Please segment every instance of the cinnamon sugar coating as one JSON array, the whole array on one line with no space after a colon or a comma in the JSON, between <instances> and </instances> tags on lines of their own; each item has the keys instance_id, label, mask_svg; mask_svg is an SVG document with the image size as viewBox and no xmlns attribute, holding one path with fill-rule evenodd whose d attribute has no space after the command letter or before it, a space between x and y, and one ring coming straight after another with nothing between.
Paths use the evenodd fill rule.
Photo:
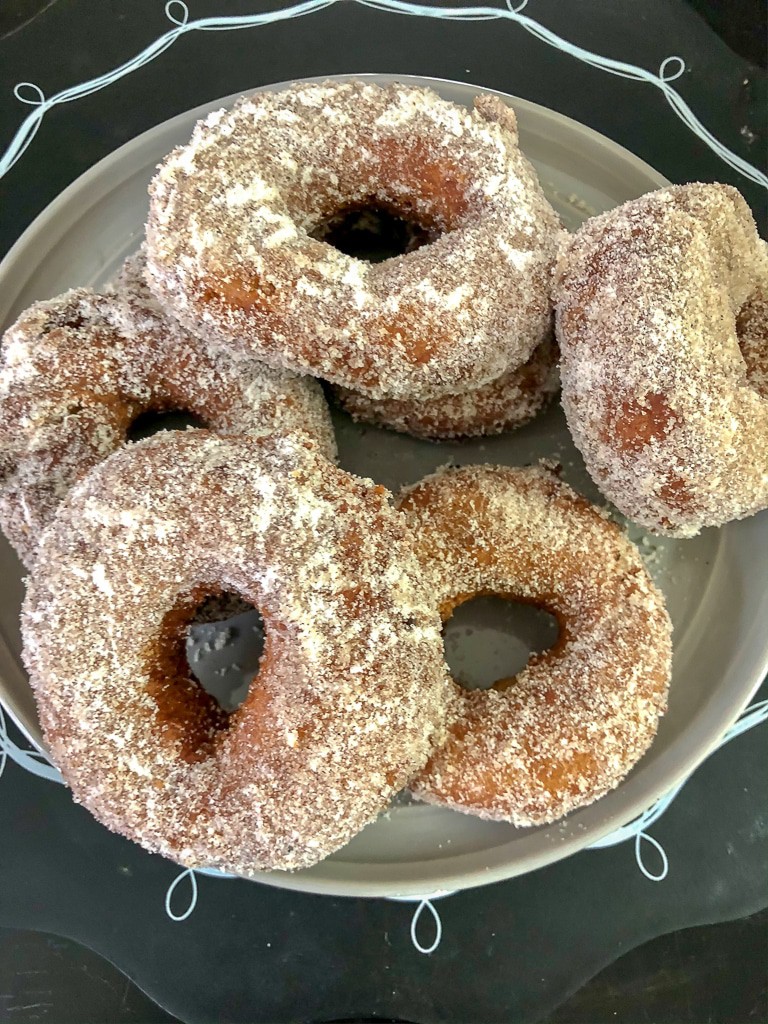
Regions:
<instances>
[{"instance_id":1,"label":"cinnamon sugar coating","mask_svg":"<svg viewBox=\"0 0 768 1024\"><path fill-rule=\"evenodd\" d=\"M149 283L160 301L186 325L227 350L249 350L269 363L304 371L376 398L427 398L477 388L525 362L550 330L550 273L560 229L557 216L545 198L532 167L519 151L514 112L494 96L479 97L472 112L443 100L431 90L402 85L383 87L361 82L304 84L242 98L231 111L218 110L198 124L189 143L168 155L150 186L151 205L147 231ZM311 236L342 209L372 202L418 223L435 241L412 252L374 265L347 255Z\"/></svg>"},{"instance_id":2,"label":"cinnamon sugar coating","mask_svg":"<svg viewBox=\"0 0 768 1024\"><path fill-rule=\"evenodd\" d=\"M670 675L671 625L662 596L652 583L635 547L600 512L545 469L473 466L438 472L407 490L399 503L415 531L425 575L430 575L443 622L459 604L476 596L491 594L537 605L557 616L561 631L554 648L534 656L515 678L497 682L491 690L469 691L455 685L448 738L411 785L418 798L484 817L525 826L548 823L598 798L617 785L650 745L664 710Z\"/></svg>"},{"instance_id":3,"label":"cinnamon sugar coating","mask_svg":"<svg viewBox=\"0 0 768 1024\"><path fill-rule=\"evenodd\" d=\"M114 453L71 490L45 534L23 609L24 658L36 696L48 748L75 795L104 825L189 867L212 867L247 876L261 869L307 867L337 849L377 815L427 758L447 710L439 619L404 519L390 506L386 490L336 469L302 435L220 437L204 430L160 434ZM182 652L185 627L202 597L221 590L238 594L261 610L267 634L260 670L243 705L227 717L192 678Z\"/></svg>"},{"instance_id":4,"label":"cinnamon sugar coating","mask_svg":"<svg viewBox=\"0 0 768 1024\"><path fill-rule=\"evenodd\" d=\"M628 517L653 532L682 537L757 513L768 506L768 247L759 237L747 204L735 189L722 185L693 184L672 187L644 196L585 223L564 250L556 274L558 340L561 348L562 399L571 432L593 478L605 495Z\"/></svg>"},{"instance_id":5,"label":"cinnamon sugar coating","mask_svg":"<svg viewBox=\"0 0 768 1024\"><path fill-rule=\"evenodd\" d=\"M87 289L78 289L28 308L4 335L0 366L0 524L28 568L34 562L39 536L70 487L86 472L123 444L132 421L145 410L177 409L193 413L213 430L231 433L261 433L302 430L315 436L330 459L335 457L335 443L327 406L318 383L286 371L275 371L252 358L235 361L212 353L206 344L168 319L152 298L142 280L140 254L126 263L114 295L97 294Z\"/></svg>"},{"instance_id":6,"label":"cinnamon sugar coating","mask_svg":"<svg viewBox=\"0 0 768 1024\"><path fill-rule=\"evenodd\" d=\"M553 397L560 387L557 369L557 349L552 339L547 339L539 345L527 362L494 381L472 391L424 401L384 399L376 400L348 389L334 388L334 393L340 404L355 420L380 426L428 440L442 440L495 435L513 430L530 421Z\"/></svg>"}]
</instances>

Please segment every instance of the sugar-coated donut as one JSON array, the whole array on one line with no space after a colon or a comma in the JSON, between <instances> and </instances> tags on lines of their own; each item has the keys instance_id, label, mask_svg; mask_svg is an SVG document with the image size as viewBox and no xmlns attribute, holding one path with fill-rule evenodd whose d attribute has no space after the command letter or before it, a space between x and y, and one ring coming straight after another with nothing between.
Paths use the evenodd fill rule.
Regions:
<instances>
[{"instance_id":1,"label":"sugar-coated donut","mask_svg":"<svg viewBox=\"0 0 768 1024\"><path fill-rule=\"evenodd\" d=\"M420 401L414 400L376 399L339 387L333 389L338 402L356 421L373 424L429 440L444 440L494 435L514 430L531 420L555 395L559 387L557 368L557 349L552 339L547 339L538 346L529 360L520 367L505 374L497 380L469 392Z\"/></svg>"},{"instance_id":2,"label":"sugar-coated donut","mask_svg":"<svg viewBox=\"0 0 768 1024\"><path fill-rule=\"evenodd\" d=\"M570 430L592 476L607 498L629 518L655 532L689 538L703 528L750 516L768 506L768 249L759 237L747 204L735 189L722 185L695 184L668 188L643 197L585 223L564 251L557 270L558 334L561 350L562 398Z\"/></svg>"},{"instance_id":3,"label":"sugar-coated donut","mask_svg":"<svg viewBox=\"0 0 768 1024\"><path fill-rule=\"evenodd\" d=\"M179 409L193 414L213 430L230 433L303 430L316 437L329 458L335 457L335 444L327 406L318 383L286 371L277 371L252 359L231 360L210 352L206 344L169 321L140 286L139 265L132 263L125 269L119 295L101 295L82 288L30 307L5 334L0 361L0 524L27 566L32 566L40 534L66 492L79 477L125 442L132 420L147 410Z\"/></svg>"},{"instance_id":4,"label":"sugar-coated donut","mask_svg":"<svg viewBox=\"0 0 768 1024\"><path fill-rule=\"evenodd\" d=\"M319 454L313 442L296 435L222 437L200 430L163 433L117 451L72 488L44 536L23 609L24 658L35 692L47 746L76 797L106 826L190 867L211 866L246 876L267 868L293 869L308 866L336 850L373 818L424 763L447 709L439 618L421 572L408 524L389 504L386 489L344 473ZM185 627L204 596L222 591L237 593L260 610L267 632L260 670L243 705L228 717L191 676L184 654Z\"/></svg>"},{"instance_id":5,"label":"sugar-coated donut","mask_svg":"<svg viewBox=\"0 0 768 1024\"><path fill-rule=\"evenodd\" d=\"M194 361L201 359L204 373L211 367L214 375L210 390L228 391L232 409L228 414L230 419L214 429L221 433L243 432L255 435L301 431L310 435L327 458L336 462L338 455L335 436L328 406L319 383L311 377L280 368L270 367L247 353L227 356L184 328L159 305L146 282L146 250L143 244L138 251L125 260L111 287L117 303L113 316L123 334L132 339L150 334L160 339L172 336L176 345ZM189 369L199 375L201 371L193 364ZM236 402L244 406L243 412L238 412ZM245 386L245 401L240 397Z\"/></svg>"},{"instance_id":6,"label":"sugar-coated donut","mask_svg":"<svg viewBox=\"0 0 768 1024\"><path fill-rule=\"evenodd\" d=\"M190 142L169 155L150 186L151 203L147 232L149 284L162 302L189 328L229 349L245 348L268 362L305 371L376 398L427 398L481 386L525 362L551 327L550 273L560 232L559 221L519 148L515 113L493 95L478 97L473 112L444 100L427 88L348 81L302 84L241 99L231 111L217 110L198 124ZM375 265L346 255L315 236L338 214L372 206L417 222L432 243Z\"/></svg>"},{"instance_id":7,"label":"sugar-coated donut","mask_svg":"<svg viewBox=\"0 0 768 1024\"><path fill-rule=\"evenodd\" d=\"M412 782L412 791L421 799L488 818L526 826L546 823L595 800L617 785L651 743L665 707L670 674L671 627L662 596L650 580L637 551L613 523L546 469L475 466L438 472L407 491L400 503L416 534L425 574L431 576L442 619L447 620L458 605L476 596L491 594L540 606L556 616L561 630L554 648L534 656L516 677L497 682L491 690L469 691L455 685L449 738Z\"/></svg>"}]
</instances>

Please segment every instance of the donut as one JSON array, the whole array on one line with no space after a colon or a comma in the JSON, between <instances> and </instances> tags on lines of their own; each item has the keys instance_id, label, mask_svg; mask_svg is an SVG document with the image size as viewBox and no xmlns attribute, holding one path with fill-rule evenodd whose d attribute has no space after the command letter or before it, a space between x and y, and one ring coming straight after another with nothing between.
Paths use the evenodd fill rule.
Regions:
<instances>
[{"instance_id":1,"label":"donut","mask_svg":"<svg viewBox=\"0 0 768 1024\"><path fill-rule=\"evenodd\" d=\"M551 399L559 388L557 369L557 350L552 338L541 343L527 362L492 382L474 390L431 400L375 400L359 393L336 387L332 390L340 405L356 421L380 426L428 440L447 440L500 434L520 427L531 420Z\"/></svg>"},{"instance_id":2,"label":"donut","mask_svg":"<svg viewBox=\"0 0 768 1024\"><path fill-rule=\"evenodd\" d=\"M328 406L319 383L310 377L280 368L270 367L247 353L236 358L225 356L182 327L158 303L146 282L146 249L143 243L139 250L124 261L110 289L116 300L115 319L122 333L131 338L151 333L161 340L172 333L179 339L177 344L185 351L192 351L202 362L202 369L207 372L209 364L220 383L214 382L215 386L233 392L232 401L238 401L244 385L236 380L239 376L246 386L245 410L241 413L233 406L229 422L223 422L217 432L244 432L257 435L266 433L304 431L317 442L323 454L333 462L338 458L335 435Z\"/></svg>"},{"instance_id":3,"label":"donut","mask_svg":"<svg viewBox=\"0 0 768 1024\"><path fill-rule=\"evenodd\" d=\"M557 330L561 351L562 400L570 430L590 473L605 496L628 518L656 533L689 538L705 528L750 516L768 507L768 249L760 239L747 204L736 190L726 185L696 184L666 188L645 196L587 222L564 249L556 272Z\"/></svg>"},{"instance_id":4,"label":"donut","mask_svg":"<svg viewBox=\"0 0 768 1024\"><path fill-rule=\"evenodd\" d=\"M410 786L418 799L523 827L547 823L591 802L615 787L649 747L666 704L671 654L671 627L662 596L649 577L636 549L612 522L545 468L472 467L440 471L405 492L398 506L409 516L426 576L430 576L443 622L464 602L488 594L539 606L556 617L561 632L553 648L533 656L518 676L496 682L491 689L469 691L454 683L448 736Z\"/></svg>"},{"instance_id":5,"label":"donut","mask_svg":"<svg viewBox=\"0 0 768 1024\"><path fill-rule=\"evenodd\" d=\"M148 281L157 298L185 325L228 350L247 350L266 362L306 372L375 398L430 398L480 387L526 361L551 329L551 272L560 233L559 219L546 200L532 167L519 151L515 113L494 96L479 96L472 111L445 101L428 89L397 84L384 88L360 81L306 83L242 98L232 110L218 110L197 124L190 142L168 155L151 184L147 239ZM339 217L374 210L416 223L418 248L375 265L346 254L323 240Z\"/></svg>"},{"instance_id":6,"label":"donut","mask_svg":"<svg viewBox=\"0 0 768 1024\"><path fill-rule=\"evenodd\" d=\"M224 437L199 430L163 433L118 450L72 488L43 537L22 613L24 658L36 696L46 744L74 794L105 826L189 867L211 867L246 876L262 869L307 867L340 847L377 815L425 762L447 710L439 618L423 579L407 522L391 507L387 490L337 469L302 435ZM267 634L260 667L244 703L228 717L192 678L183 653L185 628L201 600L218 590L237 593L260 610Z\"/></svg>"},{"instance_id":7,"label":"donut","mask_svg":"<svg viewBox=\"0 0 768 1024\"><path fill-rule=\"evenodd\" d=\"M126 442L127 432L136 417L147 410L180 409L193 414L213 430L230 433L305 430L317 438L330 459L336 454L328 409L318 383L285 371L275 371L252 359L230 360L210 352L206 344L170 322L150 300L145 303L133 265L125 269L123 281L137 286L112 297L80 288L29 308L5 334L0 361L0 525L28 568L33 564L40 534L69 488L81 475Z\"/></svg>"}]
</instances>

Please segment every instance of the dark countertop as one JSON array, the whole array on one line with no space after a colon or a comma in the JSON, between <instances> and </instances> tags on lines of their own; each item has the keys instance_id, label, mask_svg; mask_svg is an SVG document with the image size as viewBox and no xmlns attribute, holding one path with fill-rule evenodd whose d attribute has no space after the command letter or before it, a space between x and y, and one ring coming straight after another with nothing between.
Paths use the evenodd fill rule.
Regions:
<instances>
[{"instance_id":1,"label":"dark countertop","mask_svg":"<svg viewBox=\"0 0 768 1024\"><path fill-rule=\"evenodd\" d=\"M671 857L670 877L658 886L639 877L630 846L584 853L530 876L450 898L439 905L445 928L443 944L433 958L419 957L408 944L409 907L381 902L331 900L234 883L205 882L197 912L184 925L171 925L161 912L165 889L177 870L100 829L62 790L7 766L0 794L0 1021L174 1021L88 944L110 959L185 1019L274 1021L353 1019L443 1021L658 1022L734 1024L768 1019L766 972L768 945L768 819L765 733L759 730L734 742L704 765L654 830ZM105 91L50 111L28 153L0 184L0 253L4 252L36 214L83 170L137 133L197 103L266 82L326 73L372 69L462 79L516 93L582 120L638 153L672 180L724 180L741 187L759 217L766 218L765 194L729 168L683 127L652 88L605 77L506 25L421 22L344 4L321 14L263 29L185 38L163 56ZM766 98L764 4L633 0L532 0L526 13L580 45L653 69L670 53L684 54L688 70L676 86L714 134L746 160L765 165ZM113 68L168 28L160 1L94 4L86 0L14 0L0 11L0 149L27 111L9 97L16 82L29 78L49 93ZM221 12L222 4L203 0L189 4L195 17ZM256 4L230 0L225 13L252 13Z\"/></svg>"},{"instance_id":2,"label":"dark countertop","mask_svg":"<svg viewBox=\"0 0 768 1024\"><path fill-rule=\"evenodd\" d=\"M672 932L635 948L604 969L539 1024L639 1024L644 1021L659 1024L750 1022L760 1024L768 1018L765 971L759 967L768 960L768 909L744 919ZM0 928L0 997L0 1020L48 1021L66 1024L100 1021L127 1024L164 1024L178 1020L151 1001L113 965L81 945L54 935Z\"/></svg>"}]
</instances>

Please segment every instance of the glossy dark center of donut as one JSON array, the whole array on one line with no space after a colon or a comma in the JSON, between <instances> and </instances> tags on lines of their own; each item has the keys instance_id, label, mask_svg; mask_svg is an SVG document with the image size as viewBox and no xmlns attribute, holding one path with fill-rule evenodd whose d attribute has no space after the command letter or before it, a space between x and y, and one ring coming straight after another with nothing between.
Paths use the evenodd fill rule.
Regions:
<instances>
[{"instance_id":1,"label":"glossy dark center of donut","mask_svg":"<svg viewBox=\"0 0 768 1024\"><path fill-rule=\"evenodd\" d=\"M456 682L467 690L488 689L499 683L514 677L526 666L532 654L545 652L556 644L560 635L560 629L556 617L538 606L495 596L480 596L462 603L443 627L445 659Z\"/></svg>"},{"instance_id":2,"label":"glossy dark center of donut","mask_svg":"<svg viewBox=\"0 0 768 1024\"><path fill-rule=\"evenodd\" d=\"M241 706L259 673L266 635L263 619L256 607L238 594L202 588L187 601L183 601L165 616L160 649L155 655L156 672L149 689L156 703L160 727L172 738L181 741L182 755L188 761L202 760L212 752L216 735L227 728L230 715Z\"/></svg>"},{"instance_id":3,"label":"glossy dark center of donut","mask_svg":"<svg viewBox=\"0 0 768 1024\"><path fill-rule=\"evenodd\" d=\"M187 410L179 409L148 409L136 416L129 425L126 431L126 441L135 442L151 436L162 431L184 430L190 427L199 428L206 428L207 424L197 415Z\"/></svg>"},{"instance_id":4,"label":"glossy dark center of donut","mask_svg":"<svg viewBox=\"0 0 768 1024\"><path fill-rule=\"evenodd\" d=\"M402 211L376 200L371 200L364 203L350 204L341 208L311 231L311 237L330 245L345 254L370 263L378 263L413 251L436 240L442 234L439 230L421 223L406 211Z\"/></svg>"}]
</instances>

